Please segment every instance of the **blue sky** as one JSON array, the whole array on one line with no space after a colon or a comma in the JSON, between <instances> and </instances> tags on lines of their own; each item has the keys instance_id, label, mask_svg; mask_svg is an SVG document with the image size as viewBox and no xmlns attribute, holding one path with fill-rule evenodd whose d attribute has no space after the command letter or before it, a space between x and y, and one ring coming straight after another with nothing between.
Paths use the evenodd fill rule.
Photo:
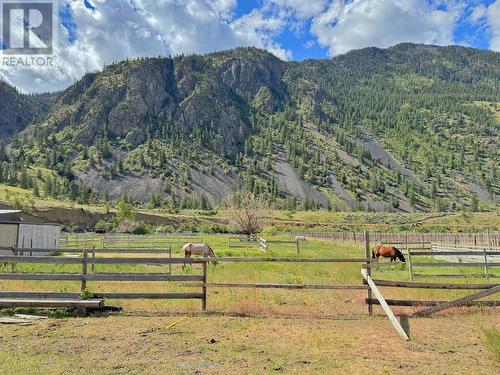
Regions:
<instances>
[{"instance_id":1,"label":"blue sky","mask_svg":"<svg viewBox=\"0 0 500 375\"><path fill-rule=\"evenodd\" d=\"M55 53L58 63L56 67L39 69L35 68L18 70L0 65L0 78L7 81L25 91L49 91L64 88L89 71L97 70L115 61L143 56L174 55L185 53L206 53L243 46L254 46L265 49L284 60L296 60L328 58L356 49L371 46L385 48L403 42L443 45L457 44L500 51L500 0L59 0L59 40Z\"/></svg>"},{"instance_id":2,"label":"blue sky","mask_svg":"<svg viewBox=\"0 0 500 375\"><path fill-rule=\"evenodd\" d=\"M470 20L471 13L478 7L482 6L487 8L495 2L495 0L480 0L476 1L463 1L463 8L453 31L453 44L461 44L482 49L489 49L492 36L492 33L487 23L483 22L472 23ZM315 36L311 31L312 17L304 20L303 25L299 31L293 31L289 29L285 29L274 39L286 49L290 49L294 60L325 58L330 56L328 48L319 44ZM243 16L254 10L262 9L266 1L258 0L239 0L235 9L235 14L236 18ZM437 2L436 9L445 11L449 8L446 1ZM457 4L454 2L447 2L450 4ZM432 0L427 3L433 4ZM406 41L412 42L412 39Z\"/></svg>"}]
</instances>

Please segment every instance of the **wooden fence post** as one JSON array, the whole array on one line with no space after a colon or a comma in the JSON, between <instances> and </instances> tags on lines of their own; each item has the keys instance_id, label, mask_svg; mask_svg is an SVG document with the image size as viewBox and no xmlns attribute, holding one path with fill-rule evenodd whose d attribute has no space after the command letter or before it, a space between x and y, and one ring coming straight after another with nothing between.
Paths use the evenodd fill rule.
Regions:
<instances>
[{"instance_id":1,"label":"wooden fence post","mask_svg":"<svg viewBox=\"0 0 500 375\"><path fill-rule=\"evenodd\" d=\"M486 279L489 280L488 260L486 246L484 249L483 247L484 257L484 263L485 263L484 267L484 271Z\"/></svg>"},{"instance_id":2,"label":"wooden fence post","mask_svg":"<svg viewBox=\"0 0 500 375\"><path fill-rule=\"evenodd\" d=\"M408 252L408 266L410 278L410 281L413 281L413 271L412 264L411 253L411 249L409 249Z\"/></svg>"},{"instance_id":3,"label":"wooden fence post","mask_svg":"<svg viewBox=\"0 0 500 375\"><path fill-rule=\"evenodd\" d=\"M484 259L485 265L484 269L487 280L489 280L488 260L487 255L487 250L491 250L491 244L490 237L489 228L487 228L487 242L488 246L483 248L484 252Z\"/></svg>"},{"instance_id":4,"label":"wooden fence post","mask_svg":"<svg viewBox=\"0 0 500 375\"><path fill-rule=\"evenodd\" d=\"M371 276L370 257L370 243L369 232L365 230L364 232L365 244L365 257L367 258L366 262L368 266L367 269L367 273L370 277ZM368 313L369 315L373 315L373 307L371 302L372 296L372 292L371 288L368 288L367 292L368 304Z\"/></svg>"},{"instance_id":5,"label":"wooden fence post","mask_svg":"<svg viewBox=\"0 0 500 375\"><path fill-rule=\"evenodd\" d=\"M207 273L207 261L204 261L203 264L203 278L202 297L202 310L205 311L206 311L206 295L207 297L206 291Z\"/></svg>"},{"instance_id":6,"label":"wooden fence post","mask_svg":"<svg viewBox=\"0 0 500 375\"><path fill-rule=\"evenodd\" d=\"M82 277L83 275L81 282L81 290L82 292L85 291L86 287L86 281L85 277L87 274L87 249L83 249L82 256Z\"/></svg>"},{"instance_id":7,"label":"wooden fence post","mask_svg":"<svg viewBox=\"0 0 500 375\"><path fill-rule=\"evenodd\" d=\"M94 273L95 273L95 264L96 263L92 262L91 267L91 272ZM95 245L92 250L92 260L95 260Z\"/></svg>"},{"instance_id":8,"label":"wooden fence post","mask_svg":"<svg viewBox=\"0 0 500 375\"><path fill-rule=\"evenodd\" d=\"M168 251L167 249L169 255L169 259L173 258L172 257L171 245L170 247L169 245ZM168 268L169 270L169 274L172 274L172 263L169 263Z\"/></svg>"},{"instance_id":9,"label":"wooden fence post","mask_svg":"<svg viewBox=\"0 0 500 375\"><path fill-rule=\"evenodd\" d=\"M296 239L296 254L299 255L300 250L300 246L299 239Z\"/></svg>"},{"instance_id":10,"label":"wooden fence post","mask_svg":"<svg viewBox=\"0 0 500 375\"><path fill-rule=\"evenodd\" d=\"M13 256L15 256L20 255L16 251L14 247L11 247L11 249ZM13 274L16 270L16 265L17 264L13 263L11 265L11 271ZM21 251L22 253L22 250ZM21 255L22 257L22 254Z\"/></svg>"}]
</instances>

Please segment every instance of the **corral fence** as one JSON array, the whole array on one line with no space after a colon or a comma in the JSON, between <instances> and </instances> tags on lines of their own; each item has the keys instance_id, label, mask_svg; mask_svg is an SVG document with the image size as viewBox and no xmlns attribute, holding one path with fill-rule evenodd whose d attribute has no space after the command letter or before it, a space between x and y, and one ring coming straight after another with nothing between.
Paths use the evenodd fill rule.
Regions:
<instances>
[{"instance_id":1,"label":"corral fence","mask_svg":"<svg viewBox=\"0 0 500 375\"><path fill-rule=\"evenodd\" d=\"M199 243L203 242L203 238L199 233L187 233L169 234L139 235L133 234L108 234L86 233L62 233L60 240L60 248L90 248L94 246L102 248L109 248L118 247L130 249L131 248L154 248L161 249L166 247L179 248L187 242L194 242Z\"/></svg>"},{"instance_id":2,"label":"corral fence","mask_svg":"<svg viewBox=\"0 0 500 375\"><path fill-rule=\"evenodd\" d=\"M364 290L368 288L362 284L352 285L311 284L249 283L219 282L207 282L207 264L214 260L210 258L172 258L170 250L138 249L36 249L40 252L51 252L60 251L60 256L29 256L26 249L12 248L4 248L12 250L12 256L0 256L0 264L13 264L14 268L9 272L0 272L0 280L31 281L35 280L54 281L78 281L80 285L80 292L65 292L9 291L0 291L0 307L2 307L2 298L9 298L9 307L16 303L12 299L38 298L39 302L49 298L53 299L62 298L81 299L82 295L87 289L89 282L132 282L155 281L172 281L180 283L185 287L201 287L201 293L170 293L114 292L101 291L91 293L90 299L202 299L202 309L206 310L207 300L207 288L235 288L280 289L296 290L300 289L333 290ZM223 263L329 263L334 264L357 263L361 266L367 262L367 258L316 258L270 257L245 258L237 257L218 257L216 262ZM112 265L143 266L159 266L161 272L106 272L98 267ZM18 271L14 267L22 264L36 264L49 265L54 268L53 272ZM172 272L172 265L201 265L201 274L178 274ZM68 272L59 272L60 266L72 266L79 267L78 271ZM102 254L121 254L116 257L101 257ZM135 257L123 257L122 254L135 254ZM98 288L102 289L106 287L105 283ZM151 257L143 257L146 253Z\"/></svg>"},{"instance_id":3,"label":"corral fence","mask_svg":"<svg viewBox=\"0 0 500 375\"><path fill-rule=\"evenodd\" d=\"M300 236L296 236L294 241L286 240L270 240L259 237L258 240L260 250L266 253L269 249L270 244L293 244L295 248L296 254L299 255L300 253L300 243L306 238L300 238Z\"/></svg>"},{"instance_id":4,"label":"corral fence","mask_svg":"<svg viewBox=\"0 0 500 375\"><path fill-rule=\"evenodd\" d=\"M233 248L248 248L255 247L257 243L257 239L256 235L251 234L253 235L247 235L229 236L228 239L228 247Z\"/></svg>"},{"instance_id":5,"label":"corral fence","mask_svg":"<svg viewBox=\"0 0 500 375\"><path fill-rule=\"evenodd\" d=\"M425 233L411 232L386 233L384 232L370 232L370 238L373 245L380 242L387 243L445 243L459 245L492 246L496 247L500 246L500 232L482 233L439 233L429 232ZM342 242L361 244L365 242L364 232L301 232L300 235L311 238L324 239ZM288 236L296 236L296 234L289 233Z\"/></svg>"},{"instance_id":6,"label":"corral fence","mask_svg":"<svg viewBox=\"0 0 500 375\"><path fill-rule=\"evenodd\" d=\"M195 293L106 292L91 293L91 299L201 299L203 311L206 307L206 292L207 260L172 258L170 249L163 250L147 249L64 249L60 256L29 256L28 249L10 248L0 248L4 250L12 249L12 256L0 256L0 264L9 264L13 266L10 272L0 272L0 280L9 281L76 281L80 283L80 292L66 292L6 291L0 291L0 307L8 307L15 305L13 298L18 299L36 298L41 299L82 299L82 294L87 291L88 282L100 282L105 283L99 287L106 289L106 282L167 282L198 283L190 286L200 287L201 292ZM110 272L105 270L108 266L128 266L154 267L154 273L150 269L139 272ZM201 273L197 274L172 273L172 265L201 265ZM23 264L40 265L51 268L52 272L44 271L17 272L15 267ZM36 249L37 253L53 253L61 249ZM59 272L61 266L71 268L71 272ZM116 257L110 257L109 254L121 254ZM3 302L5 298L9 299L7 305ZM102 258L103 253L109 255Z\"/></svg>"},{"instance_id":7,"label":"corral fence","mask_svg":"<svg viewBox=\"0 0 500 375\"><path fill-rule=\"evenodd\" d=\"M259 249L264 252L267 252L268 248L267 240L263 238L259 237L258 240L259 245Z\"/></svg>"},{"instance_id":8,"label":"corral fence","mask_svg":"<svg viewBox=\"0 0 500 375\"><path fill-rule=\"evenodd\" d=\"M9 307L17 303L11 299L36 298L43 304L49 298L70 298L80 301L87 290L89 282L100 282L99 289L105 289L91 294L91 298L128 299L201 299L203 311L207 305L207 288L239 288L272 289L367 290L365 300L369 314L373 315L373 305L380 305L400 335L406 340L410 338L408 315L400 315L398 319L389 306L411 306L421 308L411 316L427 316L454 306L500 306L500 300L478 300L500 292L500 283L484 283L480 284L423 282L386 280L373 278L372 271L382 267L394 267L391 262L379 262L371 258L370 233L363 233L365 257L331 258L264 257L250 258L226 257L216 258L219 263L265 263L269 262L292 263L329 263L333 264L356 263L360 265L363 283L334 285L330 284L300 284L213 282L207 281L207 265L213 258L188 259L184 258L172 258L170 250L117 248L109 249L34 249L39 252L59 252L60 256L30 256L26 253L32 249L0 248L0 250L12 249L12 256L0 256L0 263L15 265L8 273L4 267L0 272L0 280L28 281L32 280L55 281L77 281L80 285L80 292L46 292L28 291L25 286L22 291L0 291L0 308L2 305L2 298L11 298L6 302ZM488 267L488 273L500 264L495 262L444 262L439 258L431 258L451 255L478 256L478 250L460 250L437 247L424 249L424 243L410 242L401 245L409 256L411 264L410 278L415 267ZM416 289L474 290L474 294L448 301L434 300L384 299L380 287ZM108 282L128 282L127 287L141 281L160 281L175 282L182 286L200 288L201 292L193 293L185 293L115 292L106 290ZM108 273L102 267L119 265L136 266L142 267L147 265L158 267L152 272L129 272L117 272L114 268ZM41 264L53 267L52 272L34 270L30 267L19 272L15 267L24 264ZM191 265L192 269L201 268L198 274L179 272L179 266ZM492 256L500 255L500 251L480 249L481 255ZM72 266L78 268L72 272L61 272L61 266ZM263 242L267 245L269 241L259 238L257 242ZM105 254L113 254L117 257L101 256ZM121 254L129 253L133 255L126 257ZM428 257L423 261L418 257Z\"/></svg>"},{"instance_id":9,"label":"corral fence","mask_svg":"<svg viewBox=\"0 0 500 375\"><path fill-rule=\"evenodd\" d=\"M461 278L500 278L500 275L489 272L494 268L500 266L500 248L487 246L458 245L450 244L440 244L432 243L429 250L410 250L408 253L408 263L410 280L420 277ZM423 272L423 269L435 268L441 270L445 269L452 272L431 273ZM463 271L465 269L471 270L472 272Z\"/></svg>"},{"instance_id":10,"label":"corral fence","mask_svg":"<svg viewBox=\"0 0 500 375\"><path fill-rule=\"evenodd\" d=\"M487 272L492 268L500 266L498 262L488 262L488 257L500 255L500 251L492 250L490 246L471 249L471 246L447 245L423 242L412 242L402 243L398 242L401 248L406 251L410 277L410 281L400 281L376 279L372 279L372 270L383 267L392 267L392 263L375 261L368 259L367 263L362 266L363 283L369 286L368 295L365 300L368 306L369 315L372 313L373 305L380 305L383 310L401 337L406 340L410 340L410 326L407 314L400 314L398 320L389 306L407 306L421 308L411 316L420 317L427 316L446 309L458 306L500 306L500 300L478 300L500 292L500 283L483 283L479 284L461 283L414 282L413 277L417 276L414 272L415 267L434 268L452 267L462 269L462 267L476 269L484 266L484 273L481 277L498 277ZM464 290L476 290L472 294L449 301L431 300L385 299L381 292L379 287L423 289ZM457 274L422 274L422 276L435 278L444 277L471 277L463 273ZM370 233L364 232L366 258L368 258L371 252ZM465 261L450 262L447 257L456 257L465 255ZM484 257L479 261L473 261L479 256ZM421 260L423 256L426 260Z\"/></svg>"}]
</instances>

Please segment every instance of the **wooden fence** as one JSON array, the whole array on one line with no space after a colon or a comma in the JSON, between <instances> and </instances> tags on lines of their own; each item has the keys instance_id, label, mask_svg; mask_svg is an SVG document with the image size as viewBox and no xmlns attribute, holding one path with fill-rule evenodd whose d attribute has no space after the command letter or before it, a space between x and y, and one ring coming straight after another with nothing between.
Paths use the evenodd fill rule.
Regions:
<instances>
[{"instance_id":1,"label":"wooden fence","mask_svg":"<svg viewBox=\"0 0 500 375\"><path fill-rule=\"evenodd\" d=\"M92 293L92 298L127 299L201 299L203 311L207 306L207 288L241 288L274 289L367 290L366 302L369 314L373 314L373 305L380 304L397 331L405 340L409 340L409 333L404 328L407 317L403 316L398 320L389 306L425 306L413 315L418 316L426 316L450 307L476 305L499 306L500 301L478 301L478 299L500 292L500 284L489 284L418 283L411 281L380 280L373 277L372 270L390 265L386 262L377 262L371 259L371 238L369 232L363 233L365 248L365 258L320 258L274 257L241 258L237 257L221 257L216 260L221 263L248 263L269 262L292 263L360 263L364 284L350 285L253 283L211 282L207 281L207 265L213 258L188 259L184 258L172 258L170 251L161 251L154 249L46 249L21 249L11 248L13 252L12 256L0 256L0 263L17 265L22 264L79 265L79 272L68 273L26 272L20 273L16 271L0 273L0 280L76 281L80 283L80 293L70 292L1 291L0 297L13 298L25 298L34 296L40 298L80 298L87 289L88 282L114 282L164 281L179 282L186 286L201 288L201 293L176 293L100 292ZM380 287L464 290L480 290L471 295L448 301L386 300L383 296ZM412 257L416 260L421 256L440 256L452 252L444 250L439 251L423 250L423 242L409 242L402 246L408 253L412 267L463 267L499 267L500 263L490 263L486 264L474 262L466 263L426 261L411 262ZM163 272L120 273L114 272L96 272L96 265L152 265L162 267ZM172 274L172 265L186 265L201 265L201 274ZM156 254L162 257L100 257L96 255L109 253ZM46 252L62 251L62 256L26 256L27 251ZM259 237L258 243L267 247L269 241ZM500 251L488 251L485 256L500 255ZM467 255L472 251L461 251ZM453 255L457 256L457 251L453 251Z\"/></svg>"},{"instance_id":2,"label":"wooden fence","mask_svg":"<svg viewBox=\"0 0 500 375\"><path fill-rule=\"evenodd\" d=\"M474 246L439 244L432 243L429 250L424 250L410 249L407 256L410 281L417 277L468 278L481 277L490 278L500 278L500 274L490 273L491 269L500 266L500 248L492 248L488 246ZM417 272L415 271L422 267L429 268L451 268L460 270L460 273L447 273L433 274ZM473 269L482 268L483 272L476 274L464 271L463 268L468 269Z\"/></svg>"},{"instance_id":3,"label":"wooden fence","mask_svg":"<svg viewBox=\"0 0 500 375\"><path fill-rule=\"evenodd\" d=\"M33 256L25 255L29 249L20 249L12 248L13 256L0 256L0 263L16 265L24 264L67 265L81 265L80 272L29 272L16 272L14 267L11 272L0 272L0 280L14 280L31 281L35 280L54 281L80 281L80 293L73 293L41 292L40 297L61 298L70 298L78 299L87 289L87 282L141 282L145 281L154 282L167 281L189 283L198 282L197 286L201 288L201 293L164 293L106 292L92 293L92 298L127 299L202 299L202 309L206 310L206 294L207 260L176 258L172 258L170 249L162 251L151 249L63 249L65 255L59 256ZM97 272L96 268L100 265L137 265L158 266L163 268L163 272L143 272L139 273L125 272ZM201 264L202 274L172 274L172 265L184 265ZM37 292L29 291L1 291L0 297L9 298L31 298L37 295ZM158 255L162 257L97 257L96 254L108 254L110 253L119 254L124 253ZM56 249L36 249L37 252L54 252Z\"/></svg>"},{"instance_id":4,"label":"wooden fence","mask_svg":"<svg viewBox=\"0 0 500 375\"><path fill-rule=\"evenodd\" d=\"M183 258L172 258L170 251L162 251L151 249L63 249L61 256L29 256L26 250L13 248L13 256L0 256L0 263L17 265L24 264L69 265L77 265L81 267L79 272L68 273L54 272L55 273L43 272L30 273L13 271L0 273L0 280L13 280L30 281L34 280L55 281L80 281L80 293L63 292L9 291L0 291L0 297L9 298L71 298L76 299L80 298L82 292L87 290L87 282L154 281L171 281L180 282L187 287L198 287L202 289L201 293L166 293L100 292L92 293L91 298L128 299L188 299L193 298L202 300L202 309L206 310L207 298L207 288L236 288L281 289L296 290L300 289L323 290L367 290L365 285L298 284L258 283L207 282L207 264L214 260L210 258L187 259ZM330 263L334 264L349 263L357 263L361 265L367 262L367 258L313 258L267 257L248 258L232 257L218 257L216 262L223 263ZM145 273L121 273L97 272L96 267L102 265L151 265L166 267L163 272ZM202 268L202 273L198 275L172 274L171 265L200 264ZM99 257L98 255L110 253L115 255L123 253L163 255L160 257L151 257L147 258L139 257L128 258L122 257ZM40 249L41 252L54 252L55 249Z\"/></svg>"},{"instance_id":5,"label":"wooden fence","mask_svg":"<svg viewBox=\"0 0 500 375\"><path fill-rule=\"evenodd\" d=\"M268 248L267 240L263 238L259 237L258 239L259 249L264 252L267 252Z\"/></svg>"},{"instance_id":6,"label":"wooden fence","mask_svg":"<svg viewBox=\"0 0 500 375\"><path fill-rule=\"evenodd\" d=\"M131 248L159 248L172 247L179 248L187 242L195 242L200 243L204 241L200 235L187 233L171 234L142 235L126 234L107 234L85 233L76 233L72 234L66 233L62 233L60 240L60 248L89 248L94 246L102 248L109 248L118 247L130 249Z\"/></svg>"},{"instance_id":7,"label":"wooden fence","mask_svg":"<svg viewBox=\"0 0 500 375\"><path fill-rule=\"evenodd\" d=\"M370 232L370 238L373 245L380 242L387 243L417 243L445 243L461 245L470 245L491 246L496 247L500 246L500 232L484 233L429 233L407 232L390 233L378 232ZM364 232L302 232L298 234L306 237L331 240L335 241L361 244L365 243ZM289 233L290 236L295 236L296 234Z\"/></svg>"},{"instance_id":8,"label":"wooden fence","mask_svg":"<svg viewBox=\"0 0 500 375\"><path fill-rule=\"evenodd\" d=\"M292 241L286 240L269 240L259 237L258 240L259 247L261 251L267 252L269 249L270 244L293 244L295 249L296 254L299 255L300 253L300 243L305 239L296 238Z\"/></svg>"},{"instance_id":9,"label":"wooden fence","mask_svg":"<svg viewBox=\"0 0 500 375\"><path fill-rule=\"evenodd\" d=\"M228 247L237 248L247 248L256 247L257 245L257 237L254 235L241 235L237 236L229 236L228 239Z\"/></svg>"}]
</instances>

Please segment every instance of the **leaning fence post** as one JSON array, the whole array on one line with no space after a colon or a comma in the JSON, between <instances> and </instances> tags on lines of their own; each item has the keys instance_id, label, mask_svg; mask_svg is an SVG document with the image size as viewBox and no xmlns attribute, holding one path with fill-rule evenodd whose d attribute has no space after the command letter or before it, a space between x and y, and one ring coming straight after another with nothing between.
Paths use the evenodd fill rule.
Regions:
<instances>
[{"instance_id":1,"label":"leaning fence post","mask_svg":"<svg viewBox=\"0 0 500 375\"><path fill-rule=\"evenodd\" d=\"M207 297L206 291L207 273L207 262L205 259L203 262L203 277L202 296L202 310L205 311L206 311L206 295Z\"/></svg>"},{"instance_id":2,"label":"leaning fence post","mask_svg":"<svg viewBox=\"0 0 500 375\"><path fill-rule=\"evenodd\" d=\"M369 232L365 230L364 232L365 244L365 255L367 266L367 273L370 277L371 276L370 255L370 245ZM367 292L368 304L368 314L371 315L373 314L373 307L371 301L372 297L372 293L371 288L368 288Z\"/></svg>"},{"instance_id":3,"label":"leaning fence post","mask_svg":"<svg viewBox=\"0 0 500 375\"><path fill-rule=\"evenodd\" d=\"M81 290L82 292L85 291L86 287L86 283L87 267L87 249L83 249L82 256L82 271Z\"/></svg>"}]
</instances>

